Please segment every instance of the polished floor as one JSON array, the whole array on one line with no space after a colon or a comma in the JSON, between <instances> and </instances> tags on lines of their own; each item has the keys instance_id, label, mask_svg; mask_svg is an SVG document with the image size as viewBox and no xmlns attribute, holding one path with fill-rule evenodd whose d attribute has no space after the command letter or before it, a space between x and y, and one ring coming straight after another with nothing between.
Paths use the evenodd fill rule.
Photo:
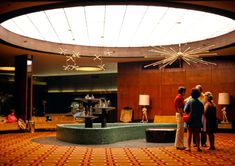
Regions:
<instances>
[{"instance_id":1,"label":"polished floor","mask_svg":"<svg viewBox=\"0 0 235 166\"><path fill-rule=\"evenodd\" d=\"M168 144L163 144L147 143L143 140L127 141L122 143L110 144L111 145L88 146L65 143L56 139L54 130L48 132L22 133L16 133L0 134L0 165L20 165L24 166L29 165L44 165L48 166L53 165L73 165L101 166L105 165L110 166L120 166L135 165L133 166L141 165L145 166L158 165L229 165L235 165L235 134L229 133L216 133L216 151L210 151L203 147L203 152L197 152L197 150L193 148L191 152L176 150L172 143Z\"/></svg>"}]
</instances>

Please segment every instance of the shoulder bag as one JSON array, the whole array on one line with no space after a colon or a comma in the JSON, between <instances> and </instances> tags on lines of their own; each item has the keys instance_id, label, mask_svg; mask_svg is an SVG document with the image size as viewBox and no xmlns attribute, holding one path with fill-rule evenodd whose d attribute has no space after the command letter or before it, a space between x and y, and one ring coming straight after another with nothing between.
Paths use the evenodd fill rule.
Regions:
<instances>
[{"instance_id":1,"label":"shoulder bag","mask_svg":"<svg viewBox=\"0 0 235 166\"><path fill-rule=\"evenodd\" d=\"M190 101L190 111L187 115L187 113L183 113L183 117L182 118L184 122L189 123L191 114L192 112L192 101Z\"/></svg>"}]
</instances>

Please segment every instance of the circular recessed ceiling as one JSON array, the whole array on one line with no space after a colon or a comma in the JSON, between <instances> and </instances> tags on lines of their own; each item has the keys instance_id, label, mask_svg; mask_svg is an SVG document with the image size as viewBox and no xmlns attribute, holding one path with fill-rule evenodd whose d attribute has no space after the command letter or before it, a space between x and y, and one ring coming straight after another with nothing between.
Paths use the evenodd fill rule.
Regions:
<instances>
[{"instance_id":1,"label":"circular recessed ceiling","mask_svg":"<svg viewBox=\"0 0 235 166\"><path fill-rule=\"evenodd\" d=\"M235 20L215 14L192 10L168 7L150 6L118 5L108 5L106 6L94 6L76 7L64 8L42 11L24 15L13 18L6 21L0 24L5 28L15 33L32 38L59 43L89 46L122 47L140 47L162 45L169 45L173 44L186 43L208 39L228 33L235 30Z\"/></svg>"}]
</instances>

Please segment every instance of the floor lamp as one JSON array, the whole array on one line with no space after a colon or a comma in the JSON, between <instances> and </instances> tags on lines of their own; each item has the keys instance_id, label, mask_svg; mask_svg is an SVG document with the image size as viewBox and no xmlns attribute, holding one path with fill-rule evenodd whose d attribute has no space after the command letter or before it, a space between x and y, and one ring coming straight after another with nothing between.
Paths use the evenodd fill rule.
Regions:
<instances>
[{"instance_id":1,"label":"floor lamp","mask_svg":"<svg viewBox=\"0 0 235 166\"><path fill-rule=\"evenodd\" d=\"M222 109L221 110L223 114L223 121L220 123L229 123L227 117L226 113L227 109L226 109L227 107L226 106L230 104L229 95L229 93L219 93L218 98L218 104L222 106Z\"/></svg>"},{"instance_id":2,"label":"floor lamp","mask_svg":"<svg viewBox=\"0 0 235 166\"><path fill-rule=\"evenodd\" d=\"M149 106L150 102L150 96L148 95L139 95L139 105L142 106L142 121L140 122L148 122L147 111L147 106Z\"/></svg>"}]
</instances>

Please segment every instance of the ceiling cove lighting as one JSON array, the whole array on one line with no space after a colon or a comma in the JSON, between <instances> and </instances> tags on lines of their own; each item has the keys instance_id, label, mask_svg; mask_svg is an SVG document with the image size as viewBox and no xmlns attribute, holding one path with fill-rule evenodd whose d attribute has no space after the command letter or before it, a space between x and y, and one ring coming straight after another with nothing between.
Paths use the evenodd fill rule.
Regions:
<instances>
[{"instance_id":1,"label":"ceiling cove lighting","mask_svg":"<svg viewBox=\"0 0 235 166\"><path fill-rule=\"evenodd\" d=\"M28 37L41 40L58 43L80 45L84 46L111 47L143 47L165 45L171 45L181 43L186 43L208 39L232 32L235 28L235 20L222 16L216 14L193 10L169 7L136 5L100 5L98 6L84 6L61 8L36 12L23 15L7 20L0 24L6 29L15 33ZM100 42L100 36L103 36L103 42Z\"/></svg>"},{"instance_id":2,"label":"ceiling cove lighting","mask_svg":"<svg viewBox=\"0 0 235 166\"><path fill-rule=\"evenodd\" d=\"M11 67L3 66L4 67L0 67L0 70L3 71L15 71L15 67Z\"/></svg>"},{"instance_id":3,"label":"ceiling cove lighting","mask_svg":"<svg viewBox=\"0 0 235 166\"><path fill-rule=\"evenodd\" d=\"M60 90L54 89L48 90L48 93L64 93L79 92L86 93L93 92L97 92L110 93L117 92L117 89L113 88L115 89L109 88L111 89L65 89L61 90L60 88Z\"/></svg>"},{"instance_id":4,"label":"ceiling cove lighting","mask_svg":"<svg viewBox=\"0 0 235 166\"><path fill-rule=\"evenodd\" d=\"M80 66L75 70L80 71L88 71L92 72L96 71L100 71L105 70L103 68L96 66Z\"/></svg>"},{"instance_id":5,"label":"ceiling cove lighting","mask_svg":"<svg viewBox=\"0 0 235 166\"><path fill-rule=\"evenodd\" d=\"M165 47L161 46L157 47L152 47L154 48L148 51L150 51L155 53L159 55L159 57L163 55L164 59L144 66L144 68L147 68L151 66L159 66L159 69L163 69L164 68L168 65L172 65L176 60L181 60L185 61L188 65L191 65L193 63L198 63L208 65L208 64L212 65L216 65L217 64L206 61L199 57L202 55L206 56L207 55L217 55L217 53L209 53L209 49L215 45L209 45L209 46L193 48L189 47L183 47L186 49L182 49L181 45L180 43L177 50L171 47Z\"/></svg>"}]
</instances>

